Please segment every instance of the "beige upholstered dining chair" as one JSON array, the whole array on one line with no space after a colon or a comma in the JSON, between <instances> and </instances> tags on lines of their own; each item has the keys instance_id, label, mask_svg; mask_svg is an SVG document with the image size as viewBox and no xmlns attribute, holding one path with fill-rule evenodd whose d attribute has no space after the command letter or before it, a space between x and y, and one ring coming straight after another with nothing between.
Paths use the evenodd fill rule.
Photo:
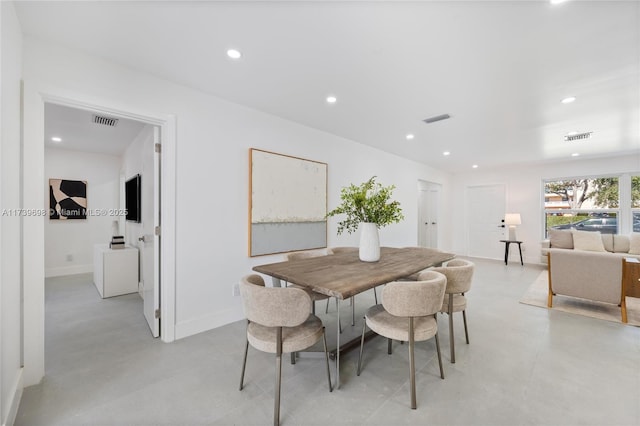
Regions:
<instances>
[{"instance_id":1,"label":"beige upholstered dining chair","mask_svg":"<svg viewBox=\"0 0 640 426\"><path fill-rule=\"evenodd\" d=\"M319 318L309 313L311 309L311 300L307 292L296 288L279 288L265 287L263 278L258 275L249 275L242 278L240 288L245 314L247 318L246 341L239 391L243 390L243 384L249 344L260 351L276 354L276 381L274 403L274 425L279 425L282 353L301 351L315 344L318 340L323 339L329 391L332 391L329 363L324 326Z\"/></svg>"},{"instance_id":2,"label":"beige upholstered dining chair","mask_svg":"<svg viewBox=\"0 0 640 426\"><path fill-rule=\"evenodd\" d=\"M466 343L469 344L469 339L466 314L467 300L465 294L470 290L475 266L472 262L461 259L454 259L447 262L445 266L432 268L433 271L437 271L443 274L447 277L447 283L444 301L440 312L449 314L449 328L450 350L451 363L455 363L455 346L454 339L453 312L462 312L466 339Z\"/></svg>"},{"instance_id":3,"label":"beige upholstered dining chair","mask_svg":"<svg viewBox=\"0 0 640 426\"><path fill-rule=\"evenodd\" d=\"M409 348L411 397L411 409L417 409L416 398L414 346L416 341L425 341L435 336L441 378L444 379L444 375L439 342L436 314L440 311L443 301L446 283L446 277L438 272L430 271L424 271L418 277L418 281L397 281L386 284L382 293L382 304L371 307L366 313L363 328L357 374L359 376L361 372L363 348L366 328L367 326L376 333L388 338L388 353L391 354L391 340L409 341Z\"/></svg>"},{"instance_id":4,"label":"beige upholstered dining chair","mask_svg":"<svg viewBox=\"0 0 640 426\"><path fill-rule=\"evenodd\" d=\"M323 256L333 254L332 250L328 248L326 252L318 251L311 251L291 252L286 255L288 261ZM330 296L317 292L309 290L307 288L293 284L286 284L290 287L303 289L303 290L308 292L312 300L312 313L315 314L315 301L327 300L325 311L327 314L329 304ZM336 306L338 306L338 303L336 299Z\"/></svg>"}]
</instances>

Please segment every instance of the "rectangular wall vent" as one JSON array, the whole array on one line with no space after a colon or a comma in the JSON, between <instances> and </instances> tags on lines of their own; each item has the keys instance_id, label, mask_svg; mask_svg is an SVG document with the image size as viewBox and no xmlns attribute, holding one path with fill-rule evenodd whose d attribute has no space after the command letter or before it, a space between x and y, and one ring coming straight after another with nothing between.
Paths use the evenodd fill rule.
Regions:
<instances>
[{"instance_id":1,"label":"rectangular wall vent","mask_svg":"<svg viewBox=\"0 0 640 426\"><path fill-rule=\"evenodd\" d=\"M428 124L443 120L449 119L451 115L447 114L443 114L441 115L440 115L424 119L423 121Z\"/></svg>"},{"instance_id":2,"label":"rectangular wall vent","mask_svg":"<svg viewBox=\"0 0 640 426\"><path fill-rule=\"evenodd\" d=\"M566 135L564 136L564 140L567 141L573 141L589 139L591 136L593 132L584 132L586 133L581 133Z\"/></svg>"},{"instance_id":3,"label":"rectangular wall vent","mask_svg":"<svg viewBox=\"0 0 640 426\"><path fill-rule=\"evenodd\" d=\"M115 118L107 117L103 116L93 115L93 123L94 123L107 126L114 127L116 126L119 120Z\"/></svg>"}]
</instances>

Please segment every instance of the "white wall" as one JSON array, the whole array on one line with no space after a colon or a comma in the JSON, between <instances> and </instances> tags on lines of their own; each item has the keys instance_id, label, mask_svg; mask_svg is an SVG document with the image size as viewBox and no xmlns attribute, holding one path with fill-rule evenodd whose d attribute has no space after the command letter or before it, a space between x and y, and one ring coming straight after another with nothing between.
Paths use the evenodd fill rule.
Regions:
<instances>
[{"instance_id":1,"label":"white wall","mask_svg":"<svg viewBox=\"0 0 640 426\"><path fill-rule=\"evenodd\" d=\"M505 184L507 193L506 212L517 212L521 214L522 224L517 229L518 239L524 241L522 245L524 261L528 263L540 263L540 250L544 232L543 205L544 207L542 183L543 179L640 172L640 154L627 156L596 159L574 159L570 161L486 171L477 170L454 177L453 189L455 193L464 194L467 187L474 185L497 184ZM456 231L453 236L453 249L456 253L465 254L468 250L465 217L465 197L456 197L454 201L453 214L454 221L465 226L456 227Z\"/></svg>"},{"instance_id":2,"label":"white wall","mask_svg":"<svg viewBox=\"0 0 640 426\"><path fill-rule=\"evenodd\" d=\"M65 97L150 116L173 114L177 117L176 258L176 338L184 337L243 318L240 299L232 296L232 287L242 275L249 273L253 265L281 260L283 255L247 258L248 184L248 148L253 147L328 163L329 209L338 204L340 188L351 183L359 183L376 174L384 185L397 185L395 195L404 208L406 220L381 231L381 242L386 245L415 245L417 241L417 183L419 179L443 184L443 193L447 193L449 176L432 168L294 123L89 56L35 40L25 39L24 60L25 84L32 88L25 100L25 120L33 121L24 143L29 149L27 162L39 163L40 102L36 93L58 93ZM37 305L42 284L35 273L25 284L28 288L28 299ZM329 245L356 244L357 236L335 237L336 222L332 220L329 233ZM34 230L28 237L27 245L36 247L38 243L38 223L33 221ZM35 350L37 355L37 324L29 324ZM451 228L451 220L443 217L443 236ZM443 237L442 249L450 249L451 243ZM36 254L32 260L36 270L39 261ZM446 197L442 204L451 203Z\"/></svg>"},{"instance_id":3,"label":"white wall","mask_svg":"<svg viewBox=\"0 0 640 426\"><path fill-rule=\"evenodd\" d=\"M20 254L21 220L18 215L2 215L0 225L0 412L0 425L13 424L22 391L21 328L21 258ZM21 208L20 191L20 98L22 65L22 39L20 26L12 2L0 2L1 41L0 54L0 91L1 103L0 124L1 132L0 167L0 210L9 209L17 209Z\"/></svg>"},{"instance_id":4,"label":"white wall","mask_svg":"<svg viewBox=\"0 0 640 426\"><path fill-rule=\"evenodd\" d=\"M87 181L87 208L93 212L106 210L108 215L88 215L87 220L45 220L45 276L56 276L89 272L93 272L93 244L107 244L111 239L113 221L119 218L108 214L110 210L116 210L120 207L119 190L120 169L122 158L115 156L54 148L46 148L45 153L45 187L48 187L48 178L56 178ZM48 190L44 202L48 207ZM72 256L72 260L67 259L68 254Z\"/></svg>"}]
</instances>

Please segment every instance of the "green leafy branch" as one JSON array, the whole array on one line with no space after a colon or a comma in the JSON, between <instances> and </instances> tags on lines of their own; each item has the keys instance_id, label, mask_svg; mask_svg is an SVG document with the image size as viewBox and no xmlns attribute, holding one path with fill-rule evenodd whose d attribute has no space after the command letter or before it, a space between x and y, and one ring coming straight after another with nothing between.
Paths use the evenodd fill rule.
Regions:
<instances>
[{"instance_id":1,"label":"green leafy branch","mask_svg":"<svg viewBox=\"0 0 640 426\"><path fill-rule=\"evenodd\" d=\"M358 186L352 184L348 187L341 188L341 204L326 215L330 217L342 214L346 215L346 219L338 222L338 228L337 233L340 234L346 229L348 233L352 233L356 231L360 223L375 223L378 228L383 227L392 223L397 223L404 219L399 201L390 201L391 195L396 186L392 185L384 188L380 183L375 182L376 175Z\"/></svg>"}]
</instances>

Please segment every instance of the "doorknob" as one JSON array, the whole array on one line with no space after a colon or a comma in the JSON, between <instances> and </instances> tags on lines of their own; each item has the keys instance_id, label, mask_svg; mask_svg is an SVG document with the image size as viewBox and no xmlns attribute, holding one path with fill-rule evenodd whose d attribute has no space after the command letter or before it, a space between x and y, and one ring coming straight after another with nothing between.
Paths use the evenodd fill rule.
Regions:
<instances>
[{"instance_id":1,"label":"doorknob","mask_svg":"<svg viewBox=\"0 0 640 426\"><path fill-rule=\"evenodd\" d=\"M438 224L435 222L430 223L433 225L434 225Z\"/></svg>"},{"instance_id":2,"label":"doorknob","mask_svg":"<svg viewBox=\"0 0 640 426\"><path fill-rule=\"evenodd\" d=\"M144 234L142 237L141 235L138 239L138 241L140 241L144 242L145 240Z\"/></svg>"}]
</instances>

